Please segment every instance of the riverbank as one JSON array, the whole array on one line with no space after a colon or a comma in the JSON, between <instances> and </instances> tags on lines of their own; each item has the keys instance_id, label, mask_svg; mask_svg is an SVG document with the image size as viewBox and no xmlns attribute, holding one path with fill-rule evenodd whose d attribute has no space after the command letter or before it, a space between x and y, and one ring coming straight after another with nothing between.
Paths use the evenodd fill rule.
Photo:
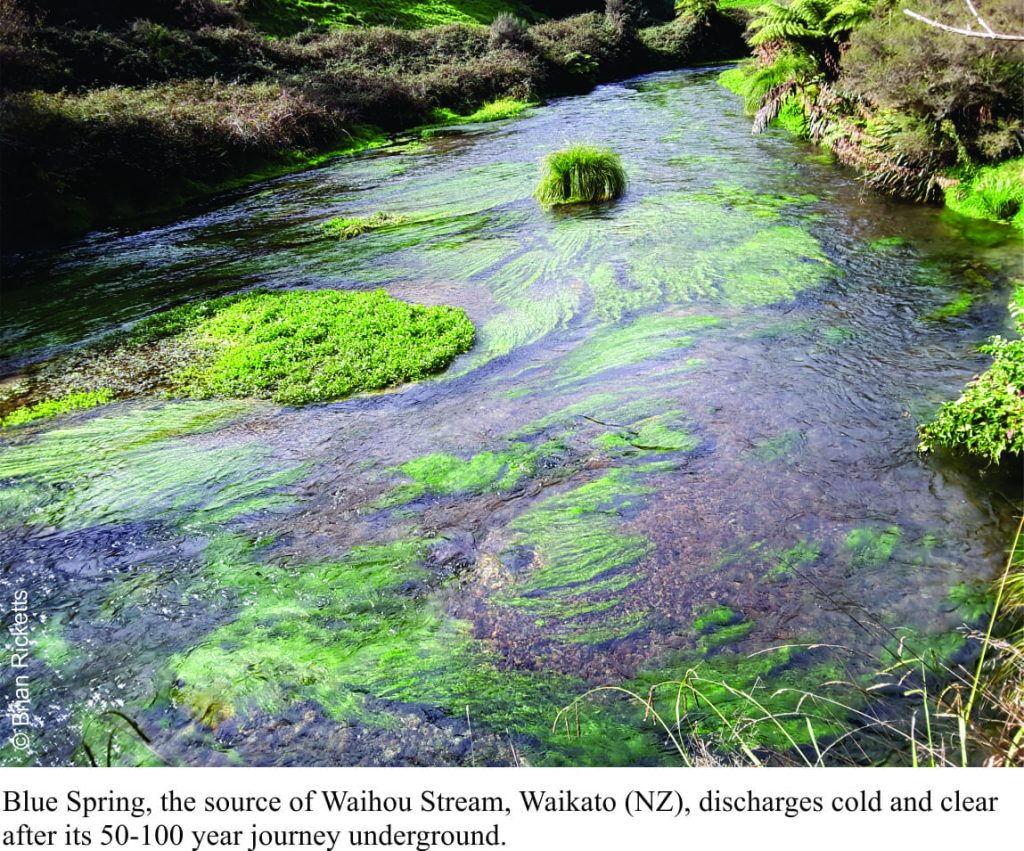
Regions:
<instances>
[{"instance_id":1,"label":"riverbank","mask_svg":"<svg viewBox=\"0 0 1024 851\"><path fill-rule=\"evenodd\" d=\"M489 103L506 99L533 101L559 94L586 92L598 83L647 71L739 55L743 49L739 19L714 11L647 27L595 12L529 26L505 15L489 27L461 23L413 31L384 28L339 29L273 39L235 20L188 29L135 20L126 30L47 27L23 14L5 14L2 31L7 56L2 114L2 227L5 250L59 240L104 224L125 222L145 211L168 210L224 187L315 164L324 157L383 143L390 134L471 115Z\"/></svg>"},{"instance_id":2,"label":"riverbank","mask_svg":"<svg viewBox=\"0 0 1024 851\"><path fill-rule=\"evenodd\" d=\"M1018 43L965 37L912 20L892 0L867 0L852 4L768 3L753 14L746 36L755 56L721 77L722 84L743 97L756 134L774 123L829 150L839 162L857 169L868 187L895 198L914 202L943 203L962 215L1002 222L1024 230L1024 129L1019 114L1019 79L1024 66L1024 52ZM1004 0L982 3L981 12L1001 32L1016 32L1022 25L1018 8ZM958 9L925 0L920 10L942 21L954 21Z\"/></svg>"}]
</instances>

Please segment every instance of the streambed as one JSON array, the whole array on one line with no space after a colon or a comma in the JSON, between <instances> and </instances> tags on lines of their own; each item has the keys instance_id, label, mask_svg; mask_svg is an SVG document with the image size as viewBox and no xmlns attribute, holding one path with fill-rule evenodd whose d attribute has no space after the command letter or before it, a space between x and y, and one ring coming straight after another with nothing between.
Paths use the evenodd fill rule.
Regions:
<instances>
[{"instance_id":1,"label":"streambed","mask_svg":"<svg viewBox=\"0 0 1024 851\"><path fill-rule=\"evenodd\" d=\"M1020 241L1010 230L876 197L819 152L776 131L752 138L738 98L718 86L714 69L652 75L554 102L507 124L471 127L415 145L376 151L222 196L178 221L103 233L15 263L4 292L3 372L10 374L185 299L253 288L383 288L402 300L464 307L478 327L477 344L435 380L327 405L293 408L261 402L134 401L7 431L0 438L0 596L26 596L34 644L25 671L5 671L5 695L20 675L30 684L31 752L14 747L5 717L0 761L13 764L676 764L680 757L639 706L602 691L554 723L560 709L595 686L616 685L645 696L652 684L697 676L709 701L768 750L808 743L806 721L788 716L804 691L856 702L836 681L863 684L906 646L940 661L965 652L957 628L984 615L984 584L1000 570L1020 486L950 458L918 456L915 428L986 362L973 348L992 333L1008 333L1007 281L1020 273ZM576 138L612 147L622 155L631 183L620 202L568 211L541 210L530 197L543 154ZM323 237L322 221L380 211L406 214L406 223L341 242ZM729 740L728 730L706 706L689 715L681 730ZM783 723L752 725L753 703L721 682L782 714ZM825 741L850 723L821 710L816 733ZM913 706L899 701L881 710L896 721Z\"/></svg>"}]
</instances>

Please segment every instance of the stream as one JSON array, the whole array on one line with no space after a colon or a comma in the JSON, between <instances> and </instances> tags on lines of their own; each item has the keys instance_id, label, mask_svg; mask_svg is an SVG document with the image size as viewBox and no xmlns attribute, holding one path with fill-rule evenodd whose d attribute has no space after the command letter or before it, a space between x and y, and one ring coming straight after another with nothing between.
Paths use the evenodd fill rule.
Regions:
<instances>
[{"instance_id":1,"label":"stream","mask_svg":"<svg viewBox=\"0 0 1024 851\"><path fill-rule=\"evenodd\" d=\"M0 672L4 696L25 688L31 748L13 745L11 714L0 721L0 764L385 765L679 765L671 735L645 716L644 699L659 682L657 712L678 741L708 740L728 763L741 736L769 754L834 742L843 759L889 760L883 736L841 737L866 712L897 728L916 708L911 699L866 704L862 688L902 657L939 666L970 653L959 630L987 615L986 584L1002 569L1020 485L969 460L917 454L916 428L988 363L975 347L992 334L1009 334L1008 281L1021 273L1020 240L1010 228L880 198L822 152L777 130L753 137L739 98L719 86L712 68L653 74L549 103L513 121L448 130L222 194L169 223L101 232L14 263L4 287L0 374L8 376L160 310L200 297L252 289L383 288L401 300L464 307L478 328L476 345L436 379L328 404L293 408L255 401L136 400L7 430L0 437L0 596L6 632L24 610L31 640L21 667ZM541 157L565 142L584 139L620 152L631 183L620 201L558 212L531 199ZM321 232L327 218L402 213L408 222L340 242Z\"/></svg>"}]
</instances>

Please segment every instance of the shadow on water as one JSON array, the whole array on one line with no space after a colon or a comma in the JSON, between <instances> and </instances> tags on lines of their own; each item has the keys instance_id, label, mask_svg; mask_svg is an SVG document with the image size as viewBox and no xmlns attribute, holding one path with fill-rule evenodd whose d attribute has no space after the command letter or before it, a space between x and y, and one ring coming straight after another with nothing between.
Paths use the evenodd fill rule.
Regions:
<instances>
[{"instance_id":1,"label":"shadow on water","mask_svg":"<svg viewBox=\"0 0 1024 851\"><path fill-rule=\"evenodd\" d=\"M1019 244L1007 229L964 222L934 209L898 205L866 193L850 174L776 131L754 138L736 100L706 71L659 74L555 102L511 123L433 140L424 148L368 153L227 195L190 217L145 231L97 233L58 252L23 257L3 298L5 372L190 298L253 287L384 287L401 299L464 306L479 329L477 346L435 381L301 410L253 403L130 402L9 432L0 455L3 596L27 592L32 617L33 753L0 751L3 762L254 764L653 764L673 757L628 706L610 700L568 732L551 730L556 711L591 686L610 683L640 688L699 669L741 686L815 688L829 679L867 677L894 636L954 653L960 625L981 615L964 601L999 570L1016 500L1015 479L916 453L916 426L985 364L973 347L1004 329L1007 280L1020 273ZM570 137L612 146L623 156L631 184L620 202L567 212L541 210L530 198L541 156ZM340 243L321 233L328 217L403 212L408 222ZM856 660L840 650L791 650L816 644L864 650Z\"/></svg>"}]
</instances>

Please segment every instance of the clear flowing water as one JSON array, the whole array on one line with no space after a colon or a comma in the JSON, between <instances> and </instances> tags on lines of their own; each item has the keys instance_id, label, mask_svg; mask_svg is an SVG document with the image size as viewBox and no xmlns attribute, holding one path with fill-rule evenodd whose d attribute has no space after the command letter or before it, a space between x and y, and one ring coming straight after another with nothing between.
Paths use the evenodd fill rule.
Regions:
<instances>
[{"instance_id":1,"label":"clear flowing water","mask_svg":"<svg viewBox=\"0 0 1024 851\"><path fill-rule=\"evenodd\" d=\"M916 426L985 364L973 347L1007 328L1007 279L1020 274L1020 242L1008 230L878 198L816 151L776 132L753 138L737 99L705 71L658 74L555 102L521 118L347 159L215 199L189 218L139 231L96 233L59 251L22 258L4 285L3 351L8 374L119 326L196 296L255 288L383 288L405 300L463 306L479 328L477 345L434 381L301 410L254 402L135 401L8 431L0 449L1 588L8 627L23 595L33 641L23 670L4 670L4 694L29 684L32 752L13 746L5 717L3 762L250 764L646 764L678 760L636 706L600 692L553 727L558 710L594 686L617 685L640 692L695 671L729 720L750 718L750 702L710 683L723 680L781 712L837 678L860 682L888 663L898 641L944 658L961 651L957 627L976 620L985 606L982 585L1000 569L1020 484L916 452ZM563 212L540 209L530 197L543 153L578 138L620 151L631 185L619 202ZM409 223L338 243L319 231L324 219L381 210L409 215ZM769 748L807 739L805 722L752 728L751 736ZM683 729L712 735L722 728L705 706L688 715Z\"/></svg>"}]
</instances>

